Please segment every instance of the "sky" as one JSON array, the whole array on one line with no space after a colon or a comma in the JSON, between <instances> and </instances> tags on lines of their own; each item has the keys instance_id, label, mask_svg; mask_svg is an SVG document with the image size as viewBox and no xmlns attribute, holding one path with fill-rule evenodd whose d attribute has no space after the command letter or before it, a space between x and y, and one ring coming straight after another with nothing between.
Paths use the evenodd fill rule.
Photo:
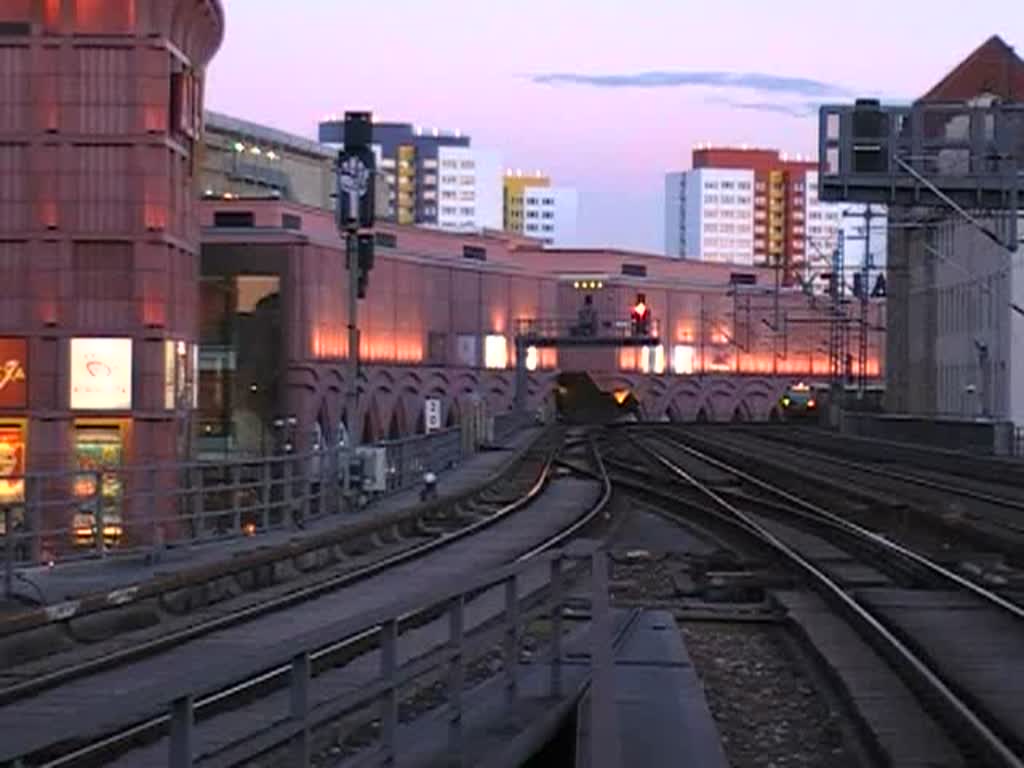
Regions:
<instances>
[{"instance_id":1,"label":"sky","mask_svg":"<svg viewBox=\"0 0 1024 768\"><path fill-rule=\"evenodd\" d=\"M225 0L227 36L209 71L207 107L315 139L317 122L332 113L368 108L379 118L469 133L474 146L500 152L506 167L546 171L556 183L580 190L580 243L660 252L663 248L664 173L689 168L691 147L699 143L772 147L794 154L816 153L816 105L870 96L901 103L920 95L993 33L1013 45L1024 46L1024 17L1017 0L863 0L855 5L835 0L721 0L709 3L686 0L421 0Z\"/></svg>"}]
</instances>

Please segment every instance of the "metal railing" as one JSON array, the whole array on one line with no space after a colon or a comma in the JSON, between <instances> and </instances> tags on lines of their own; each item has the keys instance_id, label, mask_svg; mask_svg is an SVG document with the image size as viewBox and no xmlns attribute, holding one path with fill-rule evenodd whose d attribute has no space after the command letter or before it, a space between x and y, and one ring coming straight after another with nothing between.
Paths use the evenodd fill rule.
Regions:
<instances>
[{"instance_id":1,"label":"metal railing","mask_svg":"<svg viewBox=\"0 0 1024 768\"><path fill-rule=\"evenodd\" d=\"M578 318L544 318L540 319L519 319L515 321L515 335L528 340L535 338L560 338L625 340L636 338L659 337L660 323L655 319L647 319L645 328L635 328L631 318L617 318L610 320L598 320L592 324L581 323Z\"/></svg>"},{"instance_id":2,"label":"metal railing","mask_svg":"<svg viewBox=\"0 0 1024 768\"><path fill-rule=\"evenodd\" d=\"M464 445L459 427L428 434L361 447L359 454L383 452L362 465L375 473L357 499L345 495L354 454L343 447L298 454L230 459L216 462L193 462L34 472L5 478L5 496L0 497L0 553L4 563L4 595L12 595L15 569L61 561L145 555L157 558L164 549L195 546L295 528L419 485L425 472L440 472L455 466L474 449ZM514 414L504 414L495 420L495 432L505 438L525 423Z\"/></svg>"},{"instance_id":3,"label":"metal railing","mask_svg":"<svg viewBox=\"0 0 1024 768\"><path fill-rule=\"evenodd\" d=\"M315 729L350 714L375 709L379 724L372 741L358 753L359 764L390 764L400 760L399 711L402 695L423 679L443 681L443 697L426 717L442 716L447 723L447 756L458 764L465 756L466 696L472 665L498 650L501 658L501 683L507 704L523 700L522 681L531 664L547 664L548 697L543 698L545 711L562 699L572 702L586 678L579 678L569 691L563 659L567 650L564 618L569 601L569 575L584 576L589 565L592 592L590 638L591 664L608 666L595 679L602 697L606 697L611 658L612 628L608 601L607 558L595 543L580 543L567 550L547 552L474 576L453 576L447 587L432 590L298 636L285 643L271 644L259 659L243 654L232 665L211 659L186 668L171 682L140 689L125 704L134 721L166 714L170 723L167 764L172 768L190 768L194 765L237 765L277 750L288 750L288 765L303 768L311 763ZM196 711L209 698L280 670L289 670L289 693L276 712L270 710L275 699L267 699L266 710L251 723L252 733L198 757ZM524 636L532 621L546 619L547 651L525 661L521 656ZM71 737L81 741L93 735L99 713L86 713L73 724Z\"/></svg>"}]
</instances>

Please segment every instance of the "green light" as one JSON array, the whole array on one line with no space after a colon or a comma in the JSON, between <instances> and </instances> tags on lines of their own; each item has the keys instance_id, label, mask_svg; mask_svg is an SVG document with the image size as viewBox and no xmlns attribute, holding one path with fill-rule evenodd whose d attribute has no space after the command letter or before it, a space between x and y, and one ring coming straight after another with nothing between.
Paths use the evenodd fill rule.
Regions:
<instances>
[{"instance_id":1,"label":"green light","mask_svg":"<svg viewBox=\"0 0 1024 768\"><path fill-rule=\"evenodd\" d=\"M791 403L791 401L789 397L786 397L782 398L782 404L784 407L788 407Z\"/></svg>"}]
</instances>

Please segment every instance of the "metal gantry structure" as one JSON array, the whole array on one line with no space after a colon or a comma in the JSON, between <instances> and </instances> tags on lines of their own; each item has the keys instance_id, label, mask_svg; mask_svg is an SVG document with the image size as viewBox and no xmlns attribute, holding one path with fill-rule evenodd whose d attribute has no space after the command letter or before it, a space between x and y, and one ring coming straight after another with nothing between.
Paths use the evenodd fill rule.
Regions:
<instances>
[{"instance_id":1,"label":"metal gantry structure","mask_svg":"<svg viewBox=\"0 0 1024 768\"><path fill-rule=\"evenodd\" d=\"M821 108L819 118L819 195L822 200L866 203L865 254L861 282L861 387L863 383L867 291L871 266L871 204L881 204L909 209L944 210L960 218L1011 254L1017 252L1020 240L1018 230L1022 158L1024 154L1024 104L985 98L973 102L949 103L919 102L909 106L883 106L875 100L859 100L853 105L828 105ZM1006 219L1005 235L991 229L985 219ZM1011 310L1023 313L1011 300Z\"/></svg>"}]
</instances>

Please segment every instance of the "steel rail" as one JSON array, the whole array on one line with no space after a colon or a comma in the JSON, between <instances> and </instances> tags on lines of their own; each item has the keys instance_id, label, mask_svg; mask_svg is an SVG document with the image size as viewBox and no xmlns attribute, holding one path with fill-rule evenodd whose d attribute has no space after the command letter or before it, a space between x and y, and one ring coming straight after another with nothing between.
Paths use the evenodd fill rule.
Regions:
<instances>
[{"instance_id":1,"label":"steel rail","mask_svg":"<svg viewBox=\"0 0 1024 768\"><path fill-rule=\"evenodd\" d=\"M935 671L868 610L855 600L836 580L757 521L683 468L646 444L636 441L637 446L677 477L714 501L733 521L776 551L800 570L823 597L833 603L875 644L876 650L887 655L897 672L905 677L912 674L911 686L925 689L928 700L941 702L944 709L956 720L961 732L971 734L972 741L1005 768L1024 768L1024 760L965 702L957 695ZM888 552L905 553L908 558L920 564L931 563L927 559L847 521L739 469L670 438L670 444L693 457L750 482L760 488L783 498L811 514ZM949 573L957 584L973 591L974 585L931 562L936 573ZM1021 609L1013 604L1005 604L1018 616Z\"/></svg>"},{"instance_id":2,"label":"steel rail","mask_svg":"<svg viewBox=\"0 0 1024 768\"><path fill-rule=\"evenodd\" d=\"M101 738L42 764L39 768L69 768L83 761L95 760L98 756L139 739L150 737L169 723L169 715L160 715ZM571 524L528 551L517 556L514 562L524 562L558 545L576 533L603 511L611 497L612 485L596 447L591 439L591 449L602 475L602 495L590 510ZM241 697L263 685L287 678L292 668L286 665L269 670L226 689L197 700L195 704L195 717L198 722L203 712ZM551 479L551 470L559 454L557 448L548 455L540 476L525 496L500 510L502 518L533 502ZM379 629L370 629L352 636L344 638L310 655L311 664L375 638L379 633ZM498 521L493 515L468 528L453 532L461 539ZM397 620L402 622L414 617L416 613L406 613ZM427 542L436 549L442 546L437 542ZM444 543L450 543L455 539L447 538Z\"/></svg>"}]
</instances>

